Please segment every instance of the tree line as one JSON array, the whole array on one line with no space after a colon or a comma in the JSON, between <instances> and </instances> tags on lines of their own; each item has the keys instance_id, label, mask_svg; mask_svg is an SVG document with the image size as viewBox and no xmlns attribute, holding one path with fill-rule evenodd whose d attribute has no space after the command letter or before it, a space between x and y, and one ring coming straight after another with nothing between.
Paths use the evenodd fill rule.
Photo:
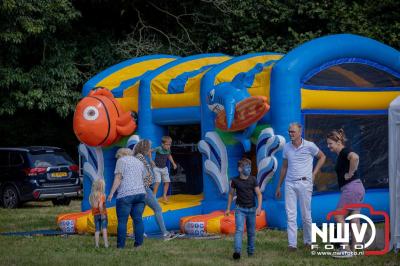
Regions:
<instances>
[{"instance_id":1,"label":"tree line","mask_svg":"<svg viewBox=\"0 0 400 266\"><path fill-rule=\"evenodd\" d=\"M144 55L163 53L184 56L201 53L225 53L231 55L240 55L252 52L287 52L302 43L320 36L339 33L351 33L370 37L398 49L400 45L400 2L395 0L367 1L329 0L310 1L302 0L172 0L167 1L119 0L1 0L0 5L0 120L13 122L0 125L1 135L8 134L26 123L26 119L37 119L41 117L55 121L53 126L59 129L67 129L71 132L71 118L83 85L87 80L100 71L123 60ZM1 146L24 142L23 134L2 139ZM32 125L34 130L26 130L37 139L44 132L34 133L39 129Z\"/></svg>"}]
</instances>

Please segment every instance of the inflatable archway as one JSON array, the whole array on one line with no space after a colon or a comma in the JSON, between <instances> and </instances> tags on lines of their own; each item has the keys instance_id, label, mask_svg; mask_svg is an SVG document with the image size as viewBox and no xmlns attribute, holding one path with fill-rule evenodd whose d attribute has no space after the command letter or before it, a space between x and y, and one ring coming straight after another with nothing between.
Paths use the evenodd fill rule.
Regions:
<instances>
[{"instance_id":1,"label":"inflatable archway","mask_svg":"<svg viewBox=\"0 0 400 266\"><path fill-rule=\"evenodd\" d=\"M360 165L362 175L369 175L374 179L387 178L387 117L387 112L390 102L400 94L400 60L398 51L379 42L368 38L349 34L341 34L319 38L308 42L291 51L275 65L272 71L271 88L271 104L274 108L271 112L271 124L276 133L288 137L287 126L291 121L298 121L305 125L305 134L307 138L307 130L314 131L329 127L320 134L314 135L311 131L309 136L314 138L321 148L325 147L325 136L330 125L340 126L353 133L348 136L358 138L351 143L361 156L361 160L368 160L362 155L368 152L376 160L369 160L372 166ZM314 193L312 204L313 222L323 223L328 212L335 208L339 197L337 192ZM365 201L379 210L389 211L389 202L387 182L385 186L367 186ZM269 224L285 225L285 215L271 217ZM270 210L281 210L284 202L267 201ZM322 116L322 120L332 119L332 123L322 124L314 127L313 118L318 120L318 116ZM277 179L267 192L267 197L272 198ZM355 147L357 140L364 141L364 147ZM353 132L361 119L360 132ZM381 170L386 172L380 173L373 169L373 165ZM371 135L367 141L362 139L365 134ZM375 166L379 160L382 160L380 168ZM335 115L340 122L335 124ZM326 149L325 154L332 156ZM364 176L364 186L366 180Z\"/></svg>"},{"instance_id":2,"label":"inflatable archway","mask_svg":"<svg viewBox=\"0 0 400 266\"><path fill-rule=\"evenodd\" d=\"M117 141L111 144L93 147L81 143L80 150L84 164L84 198L81 211L89 210L88 198L91 181L96 178L105 178L107 194L112 184L116 150L120 147L132 146L141 138L151 139L154 145L158 145L162 135L167 134L167 125L201 124L201 134L197 148L202 155L203 194L195 196L173 195L169 205L162 205L166 224L169 229L179 229L179 219L185 216L201 215L225 208L230 179L238 175L236 163L244 154L251 157L254 165L253 173L257 178L263 193L263 206L270 227L286 228L284 201L273 198L280 170L281 149L288 137L287 130L288 124L295 121L303 124L305 137L317 142L321 148L325 149L324 136L329 127L343 126L349 128L349 137L354 137L353 148L365 157L360 160L371 163L378 169L388 168L385 164L386 148L371 143L378 138L380 144L388 140L384 126L389 104L400 92L400 53L394 49L371 39L349 34L340 34L320 38L307 42L285 55L274 53L259 53L233 57L221 54L204 54L182 58L165 55L146 56L126 61L103 71L87 82L83 89L83 97L96 93L104 95L101 88L92 93L92 88L103 87L110 91L113 99L122 107L116 118L110 118L108 130L115 124L118 134ZM320 223L325 221L326 214L335 209L339 193L335 184L332 166L328 164L323 170L316 187L312 202L313 221ZM361 165L367 187L365 202L380 210L389 211L388 183L384 176L371 177L375 172L366 165ZM134 132L126 132L126 112L136 112L138 119L131 118L137 127ZM145 211L145 231L150 232L158 230L151 213ZM97 121L96 111L87 109L88 120L80 118L79 125ZM383 156L381 161L374 159L370 152ZM106 205L111 208L115 205L114 201Z\"/></svg>"}]
</instances>

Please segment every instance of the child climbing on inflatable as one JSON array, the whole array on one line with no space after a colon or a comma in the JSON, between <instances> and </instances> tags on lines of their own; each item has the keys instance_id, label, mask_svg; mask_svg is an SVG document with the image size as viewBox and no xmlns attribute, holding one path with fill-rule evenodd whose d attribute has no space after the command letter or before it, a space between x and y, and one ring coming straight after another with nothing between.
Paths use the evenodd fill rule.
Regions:
<instances>
[{"instance_id":1,"label":"child climbing on inflatable","mask_svg":"<svg viewBox=\"0 0 400 266\"><path fill-rule=\"evenodd\" d=\"M241 254L242 240L244 229L244 223L246 223L248 242L247 250L248 256L253 256L255 249L255 240L256 218L261 213L262 195L255 176L251 176L251 161L245 157L238 162L239 177L233 178L231 181L231 187L228 198L227 208L225 214L227 217L230 213L230 209L234 194L236 192L235 226L234 247L233 259L237 260L240 259ZM257 197L257 209L255 202L255 194Z\"/></svg>"},{"instance_id":2,"label":"child climbing on inflatable","mask_svg":"<svg viewBox=\"0 0 400 266\"><path fill-rule=\"evenodd\" d=\"M169 136L162 136L162 146L151 150L151 152L156 152L155 160L151 162L154 168L153 169L155 177L154 189L153 190L154 195L157 195L158 188L162 179L164 183L163 197L163 201L166 202L168 201L167 194L169 186L170 180L167 164L168 159L172 164L174 169L178 168L172 157L171 152L172 138Z\"/></svg>"},{"instance_id":3,"label":"child climbing on inflatable","mask_svg":"<svg viewBox=\"0 0 400 266\"><path fill-rule=\"evenodd\" d=\"M99 246L99 239L100 231L102 231L103 235L104 244L107 249L109 245L108 243L107 230L108 220L107 215L107 211L105 203L106 196L105 195L105 183L103 179L96 179L92 185L91 193L89 197L89 201L92 208L92 213L94 217L95 231L95 244L97 249Z\"/></svg>"},{"instance_id":4,"label":"child climbing on inflatable","mask_svg":"<svg viewBox=\"0 0 400 266\"><path fill-rule=\"evenodd\" d=\"M153 176L151 168L146 159L145 156L149 155L149 159L151 156L150 148L152 143L146 139L142 139L134 146L133 151L133 155L142 162L146 169L147 173L143 180L146 192L146 197L145 202L153 211L158 225L161 231L164 240L170 240L176 237L176 236L167 231L164 221L163 216L162 209L159 204L157 200L150 187L153 183Z\"/></svg>"}]
</instances>

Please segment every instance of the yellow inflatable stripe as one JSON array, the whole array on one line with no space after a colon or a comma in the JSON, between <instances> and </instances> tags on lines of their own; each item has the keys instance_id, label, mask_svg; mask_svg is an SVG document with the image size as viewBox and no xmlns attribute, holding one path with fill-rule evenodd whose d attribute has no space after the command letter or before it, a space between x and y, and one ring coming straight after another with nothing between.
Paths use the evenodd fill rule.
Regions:
<instances>
[{"instance_id":1,"label":"yellow inflatable stripe","mask_svg":"<svg viewBox=\"0 0 400 266\"><path fill-rule=\"evenodd\" d=\"M224 216L225 215L222 215L215 217L208 220L207 223L206 229L207 233L214 234L220 234L221 232L221 220Z\"/></svg>"},{"instance_id":2,"label":"yellow inflatable stripe","mask_svg":"<svg viewBox=\"0 0 400 266\"><path fill-rule=\"evenodd\" d=\"M117 208L113 207L111 208L107 208L107 214L108 224L107 228L108 234L116 235L117 233L118 219L116 213L116 209ZM95 232L94 217L93 215L89 214L86 219L87 225L85 232L93 233ZM128 217L127 228L127 234L132 234L133 232L132 220L131 217Z\"/></svg>"},{"instance_id":3,"label":"yellow inflatable stripe","mask_svg":"<svg viewBox=\"0 0 400 266\"><path fill-rule=\"evenodd\" d=\"M187 84L185 87L185 93L177 94L152 94L152 109L163 108L188 107L199 106L200 104L200 99L199 90L201 78L206 72L202 72L202 73L193 78L188 80ZM254 82L248 91L252 96L259 95L266 96L269 102L270 79L272 66L269 66L255 76ZM153 82L157 84L157 81Z\"/></svg>"},{"instance_id":4,"label":"yellow inflatable stripe","mask_svg":"<svg viewBox=\"0 0 400 266\"><path fill-rule=\"evenodd\" d=\"M189 61L179 64L159 74L152 82L151 87L151 91L152 95L159 94L167 94L169 82L174 78L181 74L185 72L192 71L199 69L204 66L214 64L218 64L232 58L228 56L222 56L220 57L207 57ZM201 88L197 88L198 91Z\"/></svg>"},{"instance_id":5,"label":"yellow inflatable stripe","mask_svg":"<svg viewBox=\"0 0 400 266\"><path fill-rule=\"evenodd\" d=\"M206 69L208 70L202 72L195 76L188 79L185 85L184 92L187 93L195 93L199 94L201 82L202 77L207 73L209 69Z\"/></svg>"},{"instance_id":6,"label":"yellow inflatable stripe","mask_svg":"<svg viewBox=\"0 0 400 266\"><path fill-rule=\"evenodd\" d=\"M136 97L126 97L122 98L116 98L116 99L121 105L123 110L126 111L133 111L138 112L138 98Z\"/></svg>"},{"instance_id":7,"label":"yellow inflatable stripe","mask_svg":"<svg viewBox=\"0 0 400 266\"><path fill-rule=\"evenodd\" d=\"M83 216L82 216L76 219L76 225L75 225L77 233L82 234L88 232L88 220L91 215L93 221L93 217L91 213L88 214Z\"/></svg>"},{"instance_id":8,"label":"yellow inflatable stripe","mask_svg":"<svg viewBox=\"0 0 400 266\"><path fill-rule=\"evenodd\" d=\"M253 96L259 95L264 96L266 96L269 103L270 83L270 79L271 75L272 65L263 69L263 71L255 75L255 78L253 83L251 87L249 88L248 92Z\"/></svg>"},{"instance_id":9,"label":"yellow inflatable stripe","mask_svg":"<svg viewBox=\"0 0 400 266\"><path fill-rule=\"evenodd\" d=\"M167 108L186 107L199 106L200 104L200 99L199 91L195 92L188 93L174 94L158 94L152 95L152 107L153 109L162 108Z\"/></svg>"},{"instance_id":10,"label":"yellow inflatable stripe","mask_svg":"<svg viewBox=\"0 0 400 266\"><path fill-rule=\"evenodd\" d=\"M142 75L149 70L153 70L163 65L177 59L173 58L161 58L157 59L154 59L141 62L128 66L117 71L109 75L99 82L96 86L102 86L107 88L111 90L119 86L123 81L131 79Z\"/></svg>"},{"instance_id":11,"label":"yellow inflatable stripe","mask_svg":"<svg viewBox=\"0 0 400 266\"><path fill-rule=\"evenodd\" d=\"M140 85L140 81L137 81L135 84L128 88L124 90L123 95L125 97L133 97L138 98L139 87Z\"/></svg>"},{"instance_id":12,"label":"yellow inflatable stripe","mask_svg":"<svg viewBox=\"0 0 400 266\"><path fill-rule=\"evenodd\" d=\"M384 92L353 92L343 91L311 90L301 88L301 109L314 109L337 110L383 110L388 109L390 102L398 96L400 95L400 92L382 91Z\"/></svg>"},{"instance_id":13,"label":"yellow inflatable stripe","mask_svg":"<svg viewBox=\"0 0 400 266\"><path fill-rule=\"evenodd\" d=\"M187 208L198 206L200 205L202 200L203 200L203 194L195 195L191 195L180 194L176 195L173 195L169 197L169 201L168 203L164 203L160 201L159 200L160 205L162 208L163 212L170 211Z\"/></svg>"},{"instance_id":14,"label":"yellow inflatable stripe","mask_svg":"<svg viewBox=\"0 0 400 266\"><path fill-rule=\"evenodd\" d=\"M232 80L238 73L249 71L252 68L258 63L264 63L269 60L276 60L280 59L283 55L261 55L263 56L258 56L246 59L235 63L226 68L219 73L216 77L214 83L214 85L216 85L223 82L228 82Z\"/></svg>"},{"instance_id":15,"label":"yellow inflatable stripe","mask_svg":"<svg viewBox=\"0 0 400 266\"><path fill-rule=\"evenodd\" d=\"M198 195L174 195L169 198L169 202L167 204L160 202L161 207L163 212L176 210L199 206L203 199L203 195L202 194ZM94 233L95 229L94 222L94 216L90 213L78 218L76 224L76 228L78 233ZM117 229L118 221L115 207L110 207L112 208L107 208L108 220L108 230L109 234L117 234ZM154 215L154 213L147 205L145 209L142 217L146 217ZM132 234L133 231L131 218L128 218L128 234Z\"/></svg>"},{"instance_id":16,"label":"yellow inflatable stripe","mask_svg":"<svg viewBox=\"0 0 400 266\"><path fill-rule=\"evenodd\" d=\"M138 98L140 81L137 81L135 84L128 88L124 90L123 94L123 98L117 98L117 99L121 105L124 111L133 111L138 112Z\"/></svg>"}]
</instances>

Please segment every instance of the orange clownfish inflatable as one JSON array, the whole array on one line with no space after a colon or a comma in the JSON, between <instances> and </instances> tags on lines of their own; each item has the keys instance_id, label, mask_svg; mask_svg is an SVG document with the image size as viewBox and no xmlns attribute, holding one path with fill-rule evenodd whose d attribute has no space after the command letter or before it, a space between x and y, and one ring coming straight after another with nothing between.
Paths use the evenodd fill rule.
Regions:
<instances>
[{"instance_id":1,"label":"orange clownfish inflatable","mask_svg":"<svg viewBox=\"0 0 400 266\"><path fill-rule=\"evenodd\" d=\"M89 146L108 146L119 140L121 136L126 136L132 134L136 128L136 124L130 113L123 111L121 106L108 89L104 88L95 88L85 97L78 103L74 114L73 125L74 133L81 142Z\"/></svg>"}]
</instances>

